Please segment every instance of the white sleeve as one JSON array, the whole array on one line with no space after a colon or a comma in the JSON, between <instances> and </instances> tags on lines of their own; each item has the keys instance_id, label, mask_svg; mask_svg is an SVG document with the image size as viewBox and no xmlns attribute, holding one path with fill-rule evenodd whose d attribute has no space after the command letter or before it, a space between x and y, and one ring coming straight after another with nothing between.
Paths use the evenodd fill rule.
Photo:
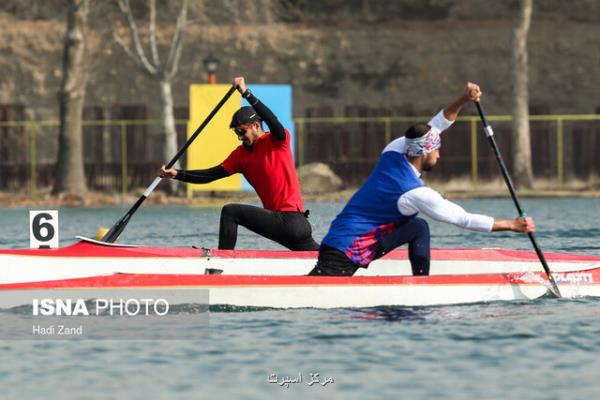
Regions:
<instances>
[{"instance_id":1,"label":"white sleeve","mask_svg":"<svg viewBox=\"0 0 600 400\"><path fill-rule=\"evenodd\" d=\"M423 186L407 192L398 199L397 205L400 212L404 215L409 216L421 212L435 220L452 224L465 229L484 232L490 232L493 226L494 218L484 215L468 213L460 206L445 199L436 191L428 187Z\"/></svg>"},{"instance_id":2,"label":"white sleeve","mask_svg":"<svg viewBox=\"0 0 600 400\"><path fill-rule=\"evenodd\" d=\"M429 126L434 130L440 133L444 131L450 127L454 122L454 121L447 120L444 115L444 112L442 108L427 124Z\"/></svg>"}]
</instances>

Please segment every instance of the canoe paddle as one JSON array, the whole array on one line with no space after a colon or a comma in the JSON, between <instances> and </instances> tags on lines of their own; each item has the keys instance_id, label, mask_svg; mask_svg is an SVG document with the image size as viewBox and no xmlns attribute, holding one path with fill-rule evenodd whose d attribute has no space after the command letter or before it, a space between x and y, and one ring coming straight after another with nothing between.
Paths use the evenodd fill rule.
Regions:
<instances>
[{"instance_id":1,"label":"canoe paddle","mask_svg":"<svg viewBox=\"0 0 600 400\"><path fill-rule=\"evenodd\" d=\"M492 128L488 122L482 107L479 101L474 101L484 128L484 131L490 143L496 157L499 166L514 203L521 218L522 217L526 217L527 213L523 211L516 193L514 186L500 152L493 135L494 135ZM551 285L550 291L555 297L560 298L562 297L555 281L552 275L543 253L538 245L533 233L528 233L529 238L542 265Z\"/></svg>"},{"instance_id":2,"label":"canoe paddle","mask_svg":"<svg viewBox=\"0 0 600 400\"><path fill-rule=\"evenodd\" d=\"M110 243L114 243L118 238L135 212L161 181L162 177L156 177L150 186L146 189L142 195L136 202L118 222L113 225L103 237L102 241ZM221 100L181 148L165 167L167 169L171 168L183 154L219 110L226 102L236 89L236 86L232 86Z\"/></svg>"}]
</instances>

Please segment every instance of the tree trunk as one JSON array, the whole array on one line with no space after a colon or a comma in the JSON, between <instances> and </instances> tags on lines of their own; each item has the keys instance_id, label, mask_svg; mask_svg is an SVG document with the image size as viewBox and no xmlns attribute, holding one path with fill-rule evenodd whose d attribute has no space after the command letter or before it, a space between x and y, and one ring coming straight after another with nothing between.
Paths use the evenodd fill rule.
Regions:
<instances>
[{"instance_id":1,"label":"tree trunk","mask_svg":"<svg viewBox=\"0 0 600 400\"><path fill-rule=\"evenodd\" d=\"M187 21L187 0L183 0L180 12L177 21L167 61L161 62L159 57L156 38L156 0L149 1L149 13L150 17L149 30L149 39L152 58L147 58L131 9L129 0L118 0L120 10L125 17L131 38L131 49L120 36L117 29L112 32L116 41L130 58L148 75L159 82L164 140L164 163L170 161L177 152L177 133L175 127L171 81L176 73L182 49L184 31ZM179 186L175 180L167 180L164 184L165 190L170 194L175 194ZM172 167L179 168L180 163L176 162Z\"/></svg>"},{"instance_id":2,"label":"tree trunk","mask_svg":"<svg viewBox=\"0 0 600 400\"><path fill-rule=\"evenodd\" d=\"M59 115L60 121L58 154L56 168L56 180L52 191L55 195L63 192L80 193L87 191L84 170L82 144L82 117L87 79L85 67L86 48L84 30L86 25L89 6L89 0L68 0L67 29L64 41L63 62L63 75L59 92Z\"/></svg>"},{"instance_id":3,"label":"tree trunk","mask_svg":"<svg viewBox=\"0 0 600 400\"><path fill-rule=\"evenodd\" d=\"M165 164L171 160L174 157L178 150L177 141L177 133L175 125L175 120L173 110L173 102L171 82L168 79L160 81L161 114L164 138L164 147L163 158ZM175 194L178 186L176 180L167 180L163 184L168 194ZM178 168L181 166L178 160L173 167Z\"/></svg>"},{"instance_id":4,"label":"tree trunk","mask_svg":"<svg viewBox=\"0 0 600 400\"><path fill-rule=\"evenodd\" d=\"M527 38L531 20L532 8L532 0L520 0L519 7L519 15L513 31L513 87L514 91L513 112L513 141L514 145L513 160L514 171L513 175L516 186L531 188L533 184L533 179L531 155L531 146L528 103L528 65Z\"/></svg>"}]
</instances>

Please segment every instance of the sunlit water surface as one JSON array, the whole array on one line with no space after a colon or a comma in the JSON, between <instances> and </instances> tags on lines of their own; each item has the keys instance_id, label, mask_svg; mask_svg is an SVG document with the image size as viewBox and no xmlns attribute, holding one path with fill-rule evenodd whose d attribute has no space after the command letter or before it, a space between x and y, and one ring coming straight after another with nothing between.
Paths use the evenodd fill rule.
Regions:
<instances>
[{"instance_id":1,"label":"sunlit water surface","mask_svg":"<svg viewBox=\"0 0 600 400\"><path fill-rule=\"evenodd\" d=\"M600 396L600 299L585 298L576 300L541 299L536 301L429 307L314 310L219 311L210 313L210 325L205 335L192 340L138 341L0 341L0 398L131 399L222 399L267 399L272 398L313 399L592 399ZM523 201L525 209L537 220L539 244L546 251L600 255L600 199L530 199ZM181 247L196 246L216 247L219 209L209 208L143 206L134 216L120 241L155 246ZM531 249L526 237L509 233L478 234L431 221L432 247L497 247L513 249ZM72 243L75 235L93 236L99 226L111 226L127 208L60 208L61 245ZM29 242L28 209L1 209L0 248L28 247ZM343 203L325 204L309 204L315 239L320 240ZM473 200L458 202L470 211L508 218L515 214L510 200ZM237 248L281 249L279 246L241 229ZM304 382L281 384L285 378L297 379L301 375ZM317 372L321 383L307 385ZM279 380L276 384L268 381L275 373Z\"/></svg>"}]
</instances>

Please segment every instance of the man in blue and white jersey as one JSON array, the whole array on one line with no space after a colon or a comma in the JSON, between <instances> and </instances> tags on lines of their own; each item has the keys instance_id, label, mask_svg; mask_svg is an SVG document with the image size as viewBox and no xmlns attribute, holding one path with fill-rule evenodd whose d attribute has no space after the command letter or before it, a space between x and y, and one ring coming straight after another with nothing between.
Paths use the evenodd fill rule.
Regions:
<instances>
[{"instance_id":1,"label":"man in blue and white jersey","mask_svg":"<svg viewBox=\"0 0 600 400\"><path fill-rule=\"evenodd\" d=\"M430 262L430 234L427 222L416 215L420 212L435 220L445 222L467 229L484 232L509 230L524 233L536 231L534 221L530 217L507 220L497 219L484 215L468 213L462 207L445 199L436 191L424 185L420 178L422 171L430 171L437 164L441 142L441 133L452 125L464 105L470 101L478 101L482 94L478 84L468 83L465 92L451 104L443 109L426 124L418 124L410 127L404 136L393 141L386 146L369 178L354 195L333 222L319 249L318 262L309 275L352 276L359 267L367 268L369 264L395 248L408 243L409 257L414 275L428 275Z\"/></svg>"}]
</instances>

